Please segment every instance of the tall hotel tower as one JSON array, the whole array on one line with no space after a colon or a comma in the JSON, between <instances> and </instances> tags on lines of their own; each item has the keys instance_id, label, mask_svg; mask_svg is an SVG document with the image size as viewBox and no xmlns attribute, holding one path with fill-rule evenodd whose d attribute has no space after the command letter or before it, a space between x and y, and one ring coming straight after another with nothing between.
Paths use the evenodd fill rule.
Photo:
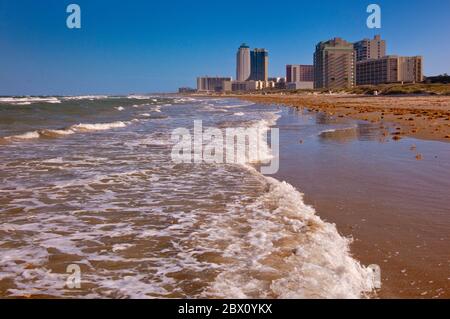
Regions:
<instances>
[{"instance_id":1,"label":"tall hotel tower","mask_svg":"<svg viewBox=\"0 0 450 319\"><path fill-rule=\"evenodd\" d=\"M355 53L353 44L346 41L340 38L335 38L325 42L321 42L316 46L316 50L314 54L314 88L319 89L325 88L329 89L344 88L352 88L355 84Z\"/></svg>"},{"instance_id":2,"label":"tall hotel tower","mask_svg":"<svg viewBox=\"0 0 450 319\"><path fill-rule=\"evenodd\" d=\"M250 80L257 81L268 81L268 51L264 49L255 49L250 52L251 59L250 57L251 63L251 69Z\"/></svg>"},{"instance_id":3,"label":"tall hotel tower","mask_svg":"<svg viewBox=\"0 0 450 319\"><path fill-rule=\"evenodd\" d=\"M236 80L239 81L246 81L249 79L251 71L250 50L249 46L245 45L247 44L242 44L239 48L237 54L237 61Z\"/></svg>"},{"instance_id":4,"label":"tall hotel tower","mask_svg":"<svg viewBox=\"0 0 450 319\"><path fill-rule=\"evenodd\" d=\"M372 59L380 59L386 55L386 41L381 39L381 35L376 35L372 40L368 39L364 39L355 43L354 42L354 47L356 54L356 62Z\"/></svg>"}]
</instances>

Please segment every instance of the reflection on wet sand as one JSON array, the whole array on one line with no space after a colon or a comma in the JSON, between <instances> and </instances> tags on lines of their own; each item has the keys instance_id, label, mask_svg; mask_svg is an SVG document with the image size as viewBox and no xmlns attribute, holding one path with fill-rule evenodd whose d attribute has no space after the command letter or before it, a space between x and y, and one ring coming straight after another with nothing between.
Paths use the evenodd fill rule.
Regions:
<instances>
[{"instance_id":1,"label":"reflection on wet sand","mask_svg":"<svg viewBox=\"0 0 450 319\"><path fill-rule=\"evenodd\" d=\"M448 192L450 188L450 151L446 143L405 138L395 140L391 137L399 128L393 125L350 120L327 114L305 111L293 112L287 107L279 121L281 153L280 172L274 177L288 182L304 192L307 204L314 205L320 216L337 225L339 232L354 239L351 252L365 265L376 264L381 267L382 288L378 292L378 297L385 298L399 297L406 298L450 298L450 208L450 198Z\"/></svg>"},{"instance_id":2,"label":"reflection on wet sand","mask_svg":"<svg viewBox=\"0 0 450 319\"><path fill-rule=\"evenodd\" d=\"M384 130L380 129L380 126L368 123L357 123L352 127L348 127L340 129L334 129L327 131L322 132L319 136L321 142L326 142L347 143L351 142L355 140L362 141L373 141L386 142L390 139L384 134Z\"/></svg>"}]
</instances>

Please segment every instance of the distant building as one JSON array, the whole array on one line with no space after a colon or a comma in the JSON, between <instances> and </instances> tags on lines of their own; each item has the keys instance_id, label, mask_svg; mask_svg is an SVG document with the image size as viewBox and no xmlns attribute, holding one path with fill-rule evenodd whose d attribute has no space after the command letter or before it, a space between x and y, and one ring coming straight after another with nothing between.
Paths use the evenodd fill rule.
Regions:
<instances>
[{"instance_id":1,"label":"distant building","mask_svg":"<svg viewBox=\"0 0 450 319\"><path fill-rule=\"evenodd\" d=\"M386 44L385 40L382 40L380 35L376 35L372 40L368 39L364 39L355 43L354 44L354 48L356 56L356 60L357 62L366 60L371 59L380 59L386 55Z\"/></svg>"},{"instance_id":2,"label":"distant building","mask_svg":"<svg viewBox=\"0 0 450 319\"><path fill-rule=\"evenodd\" d=\"M270 77L272 78L268 78L269 83L270 82L274 82L276 90L277 89L285 89L286 87L286 78L284 77Z\"/></svg>"},{"instance_id":3,"label":"distant building","mask_svg":"<svg viewBox=\"0 0 450 319\"><path fill-rule=\"evenodd\" d=\"M258 81L268 81L268 51L264 49L255 49L250 52L251 71L250 75L249 80Z\"/></svg>"},{"instance_id":4,"label":"distant building","mask_svg":"<svg viewBox=\"0 0 450 319\"><path fill-rule=\"evenodd\" d=\"M314 82L312 81L300 81L296 82L291 82L286 84L286 89L288 90L292 90L309 89L314 89Z\"/></svg>"},{"instance_id":5,"label":"distant building","mask_svg":"<svg viewBox=\"0 0 450 319\"><path fill-rule=\"evenodd\" d=\"M259 89L259 81L254 81L250 80L252 81L233 81L232 84L232 91L236 92L237 91L242 92L251 91L255 91Z\"/></svg>"},{"instance_id":6,"label":"distant building","mask_svg":"<svg viewBox=\"0 0 450 319\"><path fill-rule=\"evenodd\" d=\"M319 89L325 88L329 89L352 88L355 83L355 53L353 44L346 41L340 38L335 38L331 40L317 44L314 56L314 88Z\"/></svg>"},{"instance_id":7,"label":"distant building","mask_svg":"<svg viewBox=\"0 0 450 319\"><path fill-rule=\"evenodd\" d=\"M232 90L232 82L234 82L230 79L231 80L226 80L222 81L222 87L220 91L221 92L231 92Z\"/></svg>"},{"instance_id":8,"label":"distant building","mask_svg":"<svg viewBox=\"0 0 450 319\"><path fill-rule=\"evenodd\" d=\"M399 76L399 72L398 57L394 56L386 56L379 59L374 59L364 60L356 63L356 85L376 85L386 83L393 83L398 82Z\"/></svg>"},{"instance_id":9,"label":"distant building","mask_svg":"<svg viewBox=\"0 0 450 319\"><path fill-rule=\"evenodd\" d=\"M251 70L250 49L246 44L242 44L239 48L237 53L236 74L236 80L239 81L247 81L250 77Z\"/></svg>"},{"instance_id":10,"label":"distant building","mask_svg":"<svg viewBox=\"0 0 450 319\"><path fill-rule=\"evenodd\" d=\"M421 56L409 57L404 57L392 55L391 56L387 56L377 59L371 59L357 62L356 67L356 85L374 85L392 83L414 83L423 81L423 59Z\"/></svg>"},{"instance_id":11,"label":"distant building","mask_svg":"<svg viewBox=\"0 0 450 319\"><path fill-rule=\"evenodd\" d=\"M232 81L232 90L233 92L237 92L250 91L250 87L248 86L252 83L250 82L255 82L253 81Z\"/></svg>"},{"instance_id":12,"label":"distant building","mask_svg":"<svg viewBox=\"0 0 450 319\"><path fill-rule=\"evenodd\" d=\"M242 91L240 92L249 91L254 91L268 89L275 88L276 84L275 82L271 81L255 81L252 80L248 81L231 81L232 91Z\"/></svg>"},{"instance_id":13,"label":"distant building","mask_svg":"<svg viewBox=\"0 0 450 319\"><path fill-rule=\"evenodd\" d=\"M287 65L286 68L286 83L301 82L313 82L314 80L314 66L312 65Z\"/></svg>"},{"instance_id":14,"label":"distant building","mask_svg":"<svg viewBox=\"0 0 450 319\"><path fill-rule=\"evenodd\" d=\"M276 82L272 81L256 81L256 88L257 90L272 89L276 87Z\"/></svg>"},{"instance_id":15,"label":"distant building","mask_svg":"<svg viewBox=\"0 0 450 319\"><path fill-rule=\"evenodd\" d=\"M422 82L424 77L423 76L423 56L415 56L413 57L399 57L399 82L409 83L413 83Z\"/></svg>"},{"instance_id":16,"label":"distant building","mask_svg":"<svg viewBox=\"0 0 450 319\"><path fill-rule=\"evenodd\" d=\"M230 77L198 77L197 80L197 91L200 92L223 92L227 89L230 88L231 91L231 84L232 78Z\"/></svg>"},{"instance_id":17,"label":"distant building","mask_svg":"<svg viewBox=\"0 0 450 319\"><path fill-rule=\"evenodd\" d=\"M182 94L189 93L195 93L196 91L197 90L189 87L182 87L178 89L178 92Z\"/></svg>"}]
</instances>

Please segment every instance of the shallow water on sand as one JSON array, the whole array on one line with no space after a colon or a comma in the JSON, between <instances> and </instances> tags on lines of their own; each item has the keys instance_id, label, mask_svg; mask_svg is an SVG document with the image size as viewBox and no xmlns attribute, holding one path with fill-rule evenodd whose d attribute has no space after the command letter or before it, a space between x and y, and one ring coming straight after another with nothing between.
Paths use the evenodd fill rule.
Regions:
<instances>
[{"instance_id":1,"label":"shallow water on sand","mask_svg":"<svg viewBox=\"0 0 450 319\"><path fill-rule=\"evenodd\" d=\"M235 100L130 97L97 97L0 100L1 128L0 169L0 297L58 297L153 298L161 297L194 298L212 297L247 298L355 298L368 295L373 289L372 272L350 256L348 240L339 234L333 225L322 221L315 213L314 208L304 205L302 194L290 185L262 175L250 165L232 164L177 164L171 161L171 132L178 127L192 128L194 120L203 120L203 126L227 127L272 126L279 117L280 108L256 105ZM81 287L73 289L66 285L69 265L77 265L81 270ZM328 130L335 126L326 124Z\"/></svg>"},{"instance_id":2,"label":"shallow water on sand","mask_svg":"<svg viewBox=\"0 0 450 319\"><path fill-rule=\"evenodd\" d=\"M381 268L382 287L378 292L378 296L384 298L398 297L407 298L450 298L450 144L446 143L405 138L395 142L385 131L395 132L396 128L386 124L361 122L341 119L291 108L284 108L277 124L280 128L281 160L279 173L274 177L288 182L304 193L306 203L314 206L321 217L327 221L336 223L339 231L345 235L353 237L352 254L365 264L378 264Z\"/></svg>"},{"instance_id":3,"label":"shallow water on sand","mask_svg":"<svg viewBox=\"0 0 450 319\"><path fill-rule=\"evenodd\" d=\"M450 195L450 144L403 138L394 142L386 132L396 130L388 125L352 121L285 107L257 105L231 99L192 99L130 96L0 100L0 297L4 297L201 298L355 298L364 296L450 298ZM171 132L178 127L192 128L194 120L203 120L204 127L248 127L256 124L268 128L273 125L280 127L280 171L271 177L264 177L253 166L237 164L177 164L171 161ZM81 267L81 289L71 289L66 285L68 265ZM377 264L381 269L382 286L374 296L371 272L365 265Z\"/></svg>"}]
</instances>

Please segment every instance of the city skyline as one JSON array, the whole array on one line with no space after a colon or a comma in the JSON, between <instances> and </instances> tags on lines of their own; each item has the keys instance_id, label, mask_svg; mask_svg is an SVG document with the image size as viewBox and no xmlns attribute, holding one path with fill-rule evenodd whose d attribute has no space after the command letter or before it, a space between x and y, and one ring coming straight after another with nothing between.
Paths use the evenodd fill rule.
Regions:
<instances>
[{"instance_id":1,"label":"city skyline","mask_svg":"<svg viewBox=\"0 0 450 319\"><path fill-rule=\"evenodd\" d=\"M125 5L113 0L108 7L96 1L78 1L82 11L82 30L68 30L65 25L65 3L42 6L30 1L4 2L0 3L0 35L5 43L0 56L4 64L0 79L0 95L66 95L102 93L113 94L136 92L172 92L181 86L195 86L195 76L204 74L235 77L236 49L243 41L254 47L266 48L270 53L270 64L269 77L284 76L286 64L311 64L315 45L322 40L340 37L352 42L380 34L389 44L389 52L404 56L425 56L424 75L429 76L450 72L450 62L447 57L450 46L446 41L439 41L443 45L435 46L436 39L444 39L450 24L445 17L450 8L450 3L436 0L425 4L418 1L378 2L382 8L382 28L370 30L364 25L367 17L365 1L337 4L331 1L323 1L319 4L297 1L278 7L273 7L263 1L259 8L248 4L242 4L242 10L235 10L232 3L219 14L212 16L216 8L201 1L190 5L177 3L179 10L168 11L167 5L139 2ZM259 28L241 18L251 13L260 16L265 25ZM224 24L231 18L242 22L235 25ZM164 12L160 15L145 15L149 12ZM209 23L211 28L201 29L205 23Z\"/></svg>"}]
</instances>

